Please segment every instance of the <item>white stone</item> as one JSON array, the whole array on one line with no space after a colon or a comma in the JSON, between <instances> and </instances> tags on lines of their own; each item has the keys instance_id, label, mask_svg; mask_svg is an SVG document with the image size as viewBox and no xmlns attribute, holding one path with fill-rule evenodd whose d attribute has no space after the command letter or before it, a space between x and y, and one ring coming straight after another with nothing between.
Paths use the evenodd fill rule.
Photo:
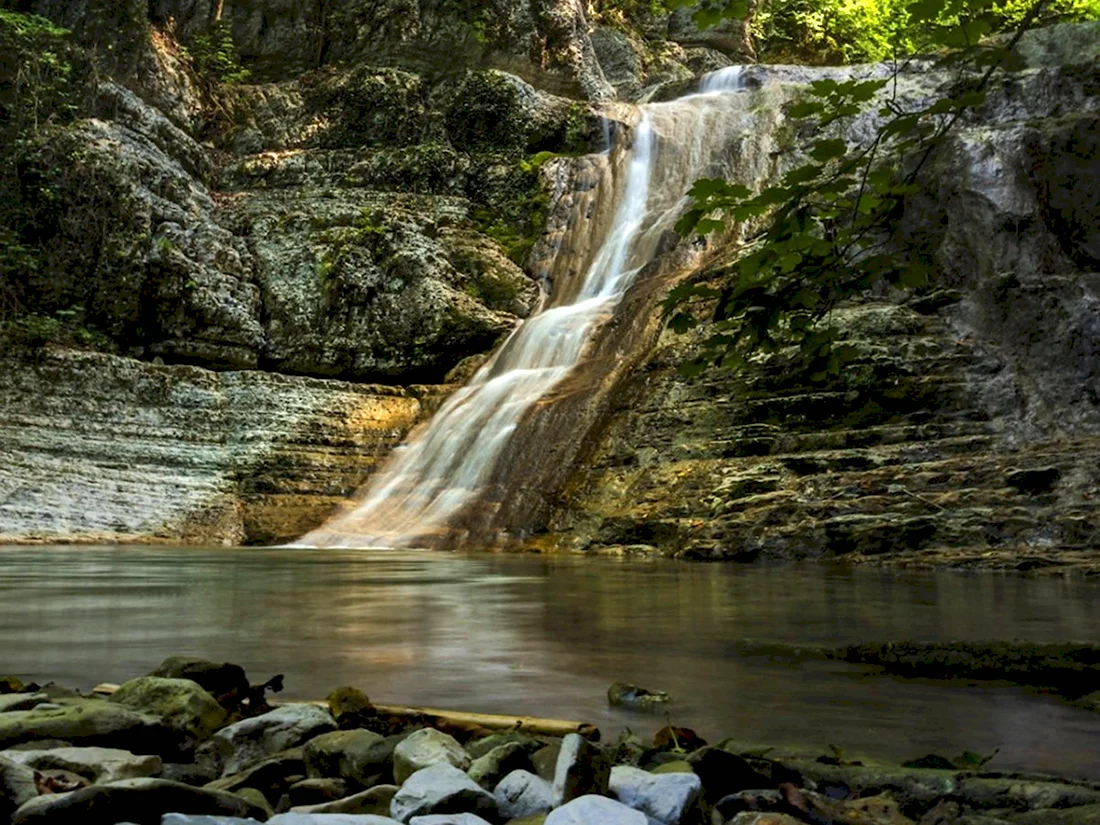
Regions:
<instances>
[{"instance_id":1,"label":"white stone","mask_svg":"<svg viewBox=\"0 0 1100 825\"><path fill-rule=\"evenodd\" d=\"M336 730L336 725L330 713L319 707L304 703L283 706L265 714L238 722L219 731L213 739L228 753L223 767L226 775L240 772L248 764L280 751L297 746L320 734Z\"/></svg>"},{"instance_id":2,"label":"white stone","mask_svg":"<svg viewBox=\"0 0 1100 825\"><path fill-rule=\"evenodd\" d=\"M257 820L250 818L243 818L227 816L205 815L194 815L175 813L167 813L162 816L161 825L261 825Z\"/></svg>"},{"instance_id":3,"label":"white stone","mask_svg":"<svg viewBox=\"0 0 1100 825\"><path fill-rule=\"evenodd\" d=\"M407 823L414 817L434 814L464 812L486 813L496 819L497 806L493 796L474 782L461 770L446 762L441 762L416 772L404 784L396 794L391 804L391 815L400 822Z\"/></svg>"},{"instance_id":4,"label":"white stone","mask_svg":"<svg viewBox=\"0 0 1100 825\"><path fill-rule=\"evenodd\" d=\"M470 758L463 748L453 737L432 728L426 728L415 732L397 745L393 754L394 776L399 785L417 771L438 763L447 763L463 771L470 767Z\"/></svg>"},{"instance_id":5,"label":"white stone","mask_svg":"<svg viewBox=\"0 0 1100 825\"><path fill-rule=\"evenodd\" d=\"M612 795L622 803L645 814L653 825L679 825L689 810L697 801L702 791L701 779L695 773L676 773L654 774L631 766L617 766L612 768L609 787Z\"/></svg>"},{"instance_id":6,"label":"white stone","mask_svg":"<svg viewBox=\"0 0 1100 825\"><path fill-rule=\"evenodd\" d=\"M401 825L395 820L387 817L365 814L312 814L291 812L277 815L268 820L268 825Z\"/></svg>"},{"instance_id":7,"label":"white stone","mask_svg":"<svg viewBox=\"0 0 1100 825\"><path fill-rule=\"evenodd\" d=\"M548 812L554 807L552 786L549 782L525 770L517 770L511 772L499 782L493 792L501 815L505 818L519 818Z\"/></svg>"},{"instance_id":8,"label":"white stone","mask_svg":"<svg viewBox=\"0 0 1100 825\"><path fill-rule=\"evenodd\" d=\"M119 780L153 776L162 770L162 759L157 755L136 755L126 750L95 747L62 747L45 750L11 750L0 752L1 757L37 770L61 769L78 774L100 784Z\"/></svg>"},{"instance_id":9,"label":"white stone","mask_svg":"<svg viewBox=\"0 0 1100 825\"><path fill-rule=\"evenodd\" d=\"M552 811L546 819L544 825L648 825L646 815L607 797L592 795L584 795Z\"/></svg>"}]
</instances>

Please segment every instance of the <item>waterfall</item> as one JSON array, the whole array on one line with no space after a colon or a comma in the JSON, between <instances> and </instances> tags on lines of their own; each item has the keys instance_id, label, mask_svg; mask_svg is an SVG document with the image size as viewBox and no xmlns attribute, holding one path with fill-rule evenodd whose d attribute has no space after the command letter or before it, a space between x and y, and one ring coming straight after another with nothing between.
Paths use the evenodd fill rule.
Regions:
<instances>
[{"instance_id":1,"label":"waterfall","mask_svg":"<svg viewBox=\"0 0 1100 825\"><path fill-rule=\"evenodd\" d=\"M464 388L458 390L361 491L358 505L302 538L296 546L386 548L435 546L454 529L456 521L478 502L511 439L528 414L584 360L586 348L598 330L614 316L615 308L645 265L651 261L686 204L685 192L697 177L725 174L738 153L737 137L747 129L747 105L740 100L744 77L741 67L731 67L704 77L699 91L674 101L638 106L636 126L619 134L606 159L609 168L595 194L595 219L577 214L572 233L602 233L607 223L598 216L613 208L613 217L602 238L575 238L572 247L594 249L591 259L581 264L579 285L566 278L556 279L541 309L513 331L505 343Z\"/></svg>"}]
</instances>

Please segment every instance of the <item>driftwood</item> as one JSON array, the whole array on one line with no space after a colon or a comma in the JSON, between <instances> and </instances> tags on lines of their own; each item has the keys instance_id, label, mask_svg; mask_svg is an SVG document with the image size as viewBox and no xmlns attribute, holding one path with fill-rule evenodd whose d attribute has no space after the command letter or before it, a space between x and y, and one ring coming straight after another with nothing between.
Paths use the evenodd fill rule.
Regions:
<instances>
[{"instance_id":1,"label":"driftwood","mask_svg":"<svg viewBox=\"0 0 1100 825\"><path fill-rule=\"evenodd\" d=\"M596 726L587 723L527 716L517 716L456 711L432 708L420 708L385 705L373 705L380 714L398 717L407 717L411 720L418 719L430 724L438 724L457 729L482 728L489 732L507 731L559 737L572 733L578 733L587 738L594 738L598 735ZM120 686L112 683L103 683L94 687L93 694L108 696L114 693ZM293 703L285 701L269 701L273 707ZM314 701L306 703L328 708L327 703L323 701Z\"/></svg>"}]
</instances>

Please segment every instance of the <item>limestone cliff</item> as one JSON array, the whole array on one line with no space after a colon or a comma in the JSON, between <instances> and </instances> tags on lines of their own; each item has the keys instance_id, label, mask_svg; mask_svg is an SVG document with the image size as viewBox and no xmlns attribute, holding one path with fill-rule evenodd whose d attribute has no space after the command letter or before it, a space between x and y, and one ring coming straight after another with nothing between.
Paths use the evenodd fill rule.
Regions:
<instances>
[{"instance_id":1,"label":"limestone cliff","mask_svg":"<svg viewBox=\"0 0 1100 825\"><path fill-rule=\"evenodd\" d=\"M901 220L904 234L935 260L937 274L927 289L906 299L886 294L842 311L836 323L861 354L839 381L815 383L781 358L760 358L738 373L684 380L675 368L693 354L693 339L651 327L652 350L609 396L584 455L551 499L545 546L614 552L660 552L697 559L837 558L919 564L1096 570L1100 536L1100 285L1097 241L1100 236L1100 77L1095 60L1100 31L1089 27L1036 32L1022 46L1033 67L1005 82L937 157L920 194L909 200Z\"/></svg>"},{"instance_id":2,"label":"limestone cliff","mask_svg":"<svg viewBox=\"0 0 1100 825\"><path fill-rule=\"evenodd\" d=\"M8 329L0 366L0 541L148 541L218 543L285 541L316 525L368 477L379 460L541 299L547 256L567 225L586 162L545 159L600 149L606 134L591 100L672 95L738 54L732 33L696 37L675 14L628 31L587 21L579 4L557 0L494 0L487 5L225 0L223 14L252 82L218 86L199 74L181 45L210 30L217 5L209 0L36 0L0 6L37 11L75 30L52 46L81 70L60 81L66 104L46 115L0 88L1 125L24 124L0 179L17 212L0 234L0 310L34 320ZM640 550L707 559L834 557L1028 566L1085 558L1100 548L1100 275L1098 32L1085 26L1032 37L1023 47L1031 68L1003 84L939 156L902 218L906 234L938 262L935 282L917 297L883 294L843 310L842 326L861 355L841 379L822 387L773 357L739 372L686 381L675 370L696 342L664 332L657 308L668 280L654 280L627 294L624 319L597 344L600 359L617 362L597 392L542 406L512 452L506 527L541 547L590 551ZM729 264L729 250L710 249L708 278ZM668 240L666 261L681 261L687 245ZM791 69L782 82L806 81L813 72Z\"/></svg>"},{"instance_id":3,"label":"limestone cliff","mask_svg":"<svg viewBox=\"0 0 1100 825\"><path fill-rule=\"evenodd\" d=\"M0 497L0 540L251 542L286 540L321 522L423 414L422 400L446 391L415 389L421 383L442 384L453 367L492 348L541 299L537 280L520 265L538 226L544 203L535 152L586 151L603 137L587 105L538 90L514 75L493 70L415 71L370 44L430 37L436 50L471 32L474 21L437 15L370 17L355 4L224 4L241 53L259 83L226 85L202 73L178 39L209 28L210 5L40 1L0 4L0 37L11 50L0 63L0 195L0 336L4 358L0 448L6 463ZM538 17L545 60L578 89L586 52L584 27L548 6L517 13L529 28ZM316 56L307 33L323 23L329 36L352 38ZM370 32L381 17L411 26L403 33ZM6 12L3 7L46 15L56 25ZM346 24L350 14L362 25L357 35ZM74 344L102 354L65 351Z\"/></svg>"}]
</instances>

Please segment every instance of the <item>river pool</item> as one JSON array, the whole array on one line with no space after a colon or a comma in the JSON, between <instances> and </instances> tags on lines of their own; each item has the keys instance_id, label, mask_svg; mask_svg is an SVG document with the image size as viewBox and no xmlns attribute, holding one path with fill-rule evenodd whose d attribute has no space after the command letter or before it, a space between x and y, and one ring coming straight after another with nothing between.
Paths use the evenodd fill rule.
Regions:
<instances>
[{"instance_id":1,"label":"river pool","mask_svg":"<svg viewBox=\"0 0 1100 825\"><path fill-rule=\"evenodd\" d=\"M794 644L833 644L892 639L1017 639L1031 641L1100 641L1100 584L1060 579L1034 579L988 574L894 572L821 566L736 566L593 558L371 551L98 547L0 547L0 672L87 689L100 681L120 682L149 671L167 655L184 653L242 664L255 682L283 672L286 698L322 698L338 684L356 685L381 702L592 721L611 737L624 727L650 735L666 718L607 707L606 688L617 680L671 692L670 719L709 738L733 737L745 742L835 744L849 752L901 758L1001 749L989 768L1047 771L1100 779L1100 716L1012 685L963 685L903 680L870 674L867 667L820 661L794 663L738 655L743 639Z\"/></svg>"}]
</instances>

